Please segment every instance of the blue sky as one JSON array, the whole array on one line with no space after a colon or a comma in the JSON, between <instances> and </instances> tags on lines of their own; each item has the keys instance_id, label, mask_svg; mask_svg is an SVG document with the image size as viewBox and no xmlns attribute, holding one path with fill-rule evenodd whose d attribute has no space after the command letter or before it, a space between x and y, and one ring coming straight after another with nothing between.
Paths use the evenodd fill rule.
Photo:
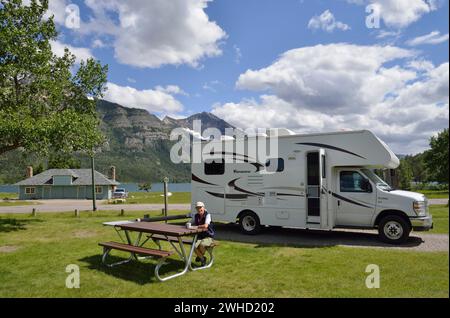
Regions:
<instances>
[{"instance_id":1,"label":"blue sky","mask_svg":"<svg viewBox=\"0 0 450 318\"><path fill-rule=\"evenodd\" d=\"M61 33L55 47L67 46L81 58L92 56L109 66L109 91L104 98L129 107L143 108L162 117L166 115L181 117L204 111L211 112L239 127L285 127L301 132L358 129L372 129L398 152L413 153L426 149L429 136L448 126L448 0L338 0L334 1L292 0L213 0L132 0L126 1L50 0L50 9ZM380 12L380 28L367 28L367 5L374 5ZM70 3L77 5L80 11L80 23L75 29L66 23L71 11ZM420 116L421 111L429 115Z\"/></svg>"}]
</instances>

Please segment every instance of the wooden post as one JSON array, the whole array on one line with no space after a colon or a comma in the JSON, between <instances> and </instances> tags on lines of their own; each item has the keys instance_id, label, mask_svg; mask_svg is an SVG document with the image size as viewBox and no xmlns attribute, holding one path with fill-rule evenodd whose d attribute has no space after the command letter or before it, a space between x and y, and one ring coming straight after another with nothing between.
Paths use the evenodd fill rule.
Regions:
<instances>
[{"instance_id":1,"label":"wooden post","mask_svg":"<svg viewBox=\"0 0 450 318\"><path fill-rule=\"evenodd\" d=\"M32 210L32 217L36 217L37 215L36 210L34 207Z\"/></svg>"},{"instance_id":2,"label":"wooden post","mask_svg":"<svg viewBox=\"0 0 450 318\"><path fill-rule=\"evenodd\" d=\"M164 178L164 216L167 217L168 213L168 184L169 180L166 176L166 178ZM167 219L165 222L166 223L168 223Z\"/></svg>"},{"instance_id":3,"label":"wooden post","mask_svg":"<svg viewBox=\"0 0 450 318\"><path fill-rule=\"evenodd\" d=\"M95 212L97 211L96 198L96 194L95 175L94 160L94 156L92 153L91 160L91 171L92 177L91 175L92 183L92 196L93 212Z\"/></svg>"},{"instance_id":4,"label":"wooden post","mask_svg":"<svg viewBox=\"0 0 450 318\"><path fill-rule=\"evenodd\" d=\"M120 215L123 216L125 215L125 210L123 209L121 209L121 211Z\"/></svg>"},{"instance_id":5,"label":"wooden post","mask_svg":"<svg viewBox=\"0 0 450 318\"><path fill-rule=\"evenodd\" d=\"M79 209L75 209L75 217L79 217L80 215L79 211L77 210Z\"/></svg>"}]
</instances>

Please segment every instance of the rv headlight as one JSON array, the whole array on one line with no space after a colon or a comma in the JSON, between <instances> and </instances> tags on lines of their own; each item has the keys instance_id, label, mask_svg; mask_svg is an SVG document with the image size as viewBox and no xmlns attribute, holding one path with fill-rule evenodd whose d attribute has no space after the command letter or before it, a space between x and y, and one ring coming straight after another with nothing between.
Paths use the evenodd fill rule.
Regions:
<instances>
[{"instance_id":1,"label":"rv headlight","mask_svg":"<svg viewBox=\"0 0 450 318\"><path fill-rule=\"evenodd\" d=\"M415 201L413 204L413 208L415 212L418 216L426 216L427 214L427 205L425 201Z\"/></svg>"}]
</instances>

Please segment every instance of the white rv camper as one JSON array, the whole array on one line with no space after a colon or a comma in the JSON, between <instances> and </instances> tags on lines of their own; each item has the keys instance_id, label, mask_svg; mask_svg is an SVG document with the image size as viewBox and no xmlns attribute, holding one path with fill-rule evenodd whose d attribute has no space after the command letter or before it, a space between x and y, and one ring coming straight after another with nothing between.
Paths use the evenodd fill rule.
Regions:
<instances>
[{"instance_id":1,"label":"white rv camper","mask_svg":"<svg viewBox=\"0 0 450 318\"><path fill-rule=\"evenodd\" d=\"M282 130L278 138L278 155L263 162L251 158L246 151L242 151L254 137L239 138L212 142L221 143L222 149L233 149L233 151L207 152L207 159L192 164L192 201L204 201L215 222L239 222L242 232L249 234L257 234L263 226L278 226L294 228L330 230L336 228L378 229L380 237L383 241L395 244L404 242L409 236L411 230L430 230L433 225L426 197L417 193L395 190L374 173L372 169L396 169L399 165L399 160L386 144L369 131L360 131L305 135L295 135ZM206 143L202 141L201 146L205 149ZM207 149L211 149L211 143Z\"/></svg>"}]
</instances>

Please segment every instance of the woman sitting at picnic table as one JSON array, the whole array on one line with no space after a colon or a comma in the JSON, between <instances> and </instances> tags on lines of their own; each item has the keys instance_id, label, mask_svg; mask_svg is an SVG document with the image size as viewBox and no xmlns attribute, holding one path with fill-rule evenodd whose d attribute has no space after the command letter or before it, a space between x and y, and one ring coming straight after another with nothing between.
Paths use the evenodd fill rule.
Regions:
<instances>
[{"instance_id":1,"label":"woman sitting at picnic table","mask_svg":"<svg viewBox=\"0 0 450 318\"><path fill-rule=\"evenodd\" d=\"M202 266L205 266L207 261L205 256L206 248L212 246L214 242L213 240L214 234L213 224L211 219L211 215L207 211L204 202L197 202L196 207L197 213L193 216L192 221L192 225L200 227L208 230L203 232L198 235L198 239L195 246L195 252L197 256L196 262L200 262Z\"/></svg>"}]
</instances>

